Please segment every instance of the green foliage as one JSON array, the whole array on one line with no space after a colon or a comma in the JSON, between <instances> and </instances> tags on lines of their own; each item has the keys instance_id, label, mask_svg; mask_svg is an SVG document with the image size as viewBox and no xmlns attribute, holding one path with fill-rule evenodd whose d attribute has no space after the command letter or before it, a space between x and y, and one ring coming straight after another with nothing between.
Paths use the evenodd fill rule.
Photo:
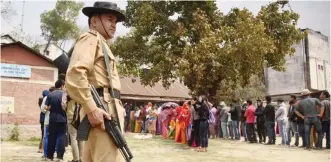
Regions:
<instances>
[{"instance_id":1,"label":"green foliage","mask_svg":"<svg viewBox=\"0 0 331 162\"><path fill-rule=\"evenodd\" d=\"M233 98L237 99L242 102L247 100L248 99L253 99L251 100L255 101L258 99L262 99L265 95L265 86L261 77L257 75L250 76L249 83L243 87L239 84L235 85L231 85L234 83L222 81L221 83L222 91L218 91L217 95L215 96L215 100L220 101L224 101L228 103L231 103Z\"/></svg>"},{"instance_id":2,"label":"green foliage","mask_svg":"<svg viewBox=\"0 0 331 162\"><path fill-rule=\"evenodd\" d=\"M127 21L123 24L133 29L128 35L118 38L111 47L115 55L120 56L119 67L121 75L140 76L143 85L153 85L157 82L162 81L164 87L168 88L174 80L179 79L191 90L192 95L206 94L215 100L225 91L231 91L249 85L252 76L262 76L264 66L270 67L277 70L284 70L285 56L294 54L292 46L303 38L304 34L295 26L299 17L296 13L281 8L288 3L278 1L262 7L258 15L254 16L249 10L234 8L225 15L219 12L214 1L193 1L189 2L179 1L129 1L126 10ZM143 64L150 65L150 69L144 72L139 68ZM174 15L179 15L176 19Z\"/></svg>"},{"instance_id":3,"label":"green foliage","mask_svg":"<svg viewBox=\"0 0 331 162\"><path fill-rule=\"evenodd\" d=\"M77 20L79 15L79 11L81 10L85 3L81 2L69 1L57 1L55 8L49 11L46 11L41 14L41 25L42 35L46 40L58 42L60 40L67 40L77 38L80 33L80 30L76 23L76 19Z\"/></svg>"},{"instance_id":4,"label":"green foliage","mask_svg":"<svg viewBox=\"0 0 331 162\"><path fill-rule=\"evenodd\" d=\"M265 58L268 67L274 68L276 70L283 71L286 69L282 66L285 64L285 56L294 54L295 50L292 45L299 42L303 37L304 33L299 32L297 28L296 29L297 22L300 16L296 13L292 12L288 10L280 11L280 5L284 6L284 5L288 3L287 1L277 1L261 8L261 10L256 18L264 22L265 29L265 33L272 37L273 43L276 47L274 51L265 54Z\"/></svg>"},{"instance_id":5,"label":"green foliage","mask_svg":"<svg viewBox=\"0 0 331 162\"><path fill-rule=\"evenodd\" d=\"M11 132L11 134L9 138L10 141L20 141L20 133L19 124L20 123L16 122L14 127Z\"/></svg>"},{"instance_id":6,"label":"green foliage","mask_svg":"<svg viewBox=\"0 0 331 162\"><path fill-rule=\"evenodd\" d=\"M41 45L37 44L36 44L31 48L34 50L38 52L40 52Z\"/></svg>"}]
</instances>

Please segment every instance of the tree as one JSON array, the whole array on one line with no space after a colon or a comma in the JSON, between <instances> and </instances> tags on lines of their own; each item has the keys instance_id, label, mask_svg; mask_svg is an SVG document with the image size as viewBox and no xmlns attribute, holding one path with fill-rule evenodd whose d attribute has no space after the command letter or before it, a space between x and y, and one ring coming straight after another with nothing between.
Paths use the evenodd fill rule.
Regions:
<instances>
[{"instance_id":1,"label":"tree","mask_svg":"<svg viewBox=\"0 0 331 162\"><path fill-rule=\"evenodd\" d=\"M148 2L136 1L129 1L126 10L128 20L123 24L134 29L132 31L129 35L117 39L115 43L112 47L115 55L118 54L122 60L120 63L122 71L127 72L121 75L139 75L144 85L153 85L162 79L164 87L168 87L174 80L178 78L178 68L179 62L183 54L183 50L185 46L185 41L178 32L180 28L189 28L193 20L192 14L194 13L196 8L201 7L208 11L207 14L211 17L215 17L215 14L219 14L215 3L211 1L201 2L191 2L177 1L173 2L159 1L160 2L152 1ZM198 35L195 31L189 30L188 35L189 41L193 43L198 41ZM139 68L142 64L152 65L148 72L142 72ZM169 19L169 17L175 15L176 13L182 15L177 20ZM212 18L213 20L217 20L217 18ZM215 28L217 25L215 22Z\"/></svg>"},{"instance_id":2,"label":"tree","mask_svg":"<svg viewBox=\"0 0 331 162\"><path fill-rule=\"evenodd\" d=\"M11 16L15 15L16 13L16 12L12 7L12 5L10 1L1 1L1 16L5 21L9 22L11 18Z\"/></svg>"},{"instance_id":3,"label":"tree","mask_svg":"<svg viewBox=\"0 0 331 162\"><path fill-rule=\"evenodd\" d=\"M251 76L255 75L259 78L262 78L264 66L270 67L277 70L284 70L285 56L295 53L292 45L298 42L303 38L303 34L295 26L299 17L296 13L281 8L286 2L275 2L263 7L256 17L249 10L234 8L226 15L220 13L217 9L215 2L211 1L189 2L178 1L172 2L137 2L129 1L126 9L127 19L125 25L134 29L129 34L116 40L112 47L113 51L121 58L120 62L124 75L133 75L140 76L143 84L148 85L152 85L158 81L162 81L164 87L168 87L174 80L179 78L191 91L192 95L207 94L212 99L216 99L218 94L226 89L233 90L239 86L244 87L250 83ZM147 72L143 72L138 67L143 64L151 65ZM174 19L175 14L180 15Z\"/></svg>"},{"instance_id":4,"label":"tree","mask_svg":"<svg viewBox=\"0 0 331 162\"><path fill-rule=\"evenodd\" d=\"M301 33L296 27L297 22L300 16L296 13L291 10L293 9L288 10L284 10L280 11L280 6L284 7L284 5L289 4L288 0L279 1L272 3L267 6L263 6L261 10L258 14L257 19L261 20L264 24L265 28L265 33L273 38L273 43L276 47L274 51L270 53L265 54L265 58L267 65L267 67L271 67L276 70L283 71L285 70L284 66L285 62L285 56L288 55L292 56L294 54L295 50L292 45L296 43L304 37L305 33Z\"/></svg>"},{"instance_id":5,"label":"tree","mask_svg":"<svg viewBox=\"0 0 331 162\"><path fill-rule=\"evenodd\" d=\"M64 41L72 39L77 38L80 33L80 30L76 23L76 19L77 20L79 15L79 11L81 10L85 3L81 2L69 1L57 1L55 8L49 11L46 11L41 14L41 24L42 36L48 41L47 45L52 41L56 43L56 44L60 44L59 42L60 40ZM46 46L45 51L47 48Z\"/></svg>"},{"instance_id":6,"label":"tree","mask_svg":"<svg viewBox=\"0 0 331 162\"><path fill-rule=\"evenodd\" d=\"M246 85L252 75L261 75L263 70L263 65L264 61L263 57L265 53L270 52L274 49L272 40L264 31L264 27L262 22L251 18L254 16L247 9L241 10L236 8L231 10L229 14L223 17L223 27L216 30L212 30L209 20L202 10L199 10L194 14L196 22L192 26L193 29L197 29L199 32L201 40L194 45L187 45L184 49L184 55L179 67L180 71L180 76L182 76L186 85L197 95L200 94L207 94L211 96L215 96L218 90L221 90L221 81L224 80L229 82L233 82L235 87L239 82L239 85Z\"/></svg>"},{"instance_id":7,"label":"tree","mask_svg":"<svg viewBox=\"0 0 331 162\"><path fill-rule=\"evenodd\" d=\"M251 100L256 101L258 99L262 99L265 95L265 86L263 82L259 76L255 75L254 75L250 77L249 82L248 84L243 87L242 86L238 84L237 84L234 89L231 84L233 84L234 83L222 81L221 83L222 91L218 91L215 100L220 101L224 101L228 103L232 103L232 99L237 99L240 101L244 101L248 99L253 99Z\"/></svg>"}]
</instances>

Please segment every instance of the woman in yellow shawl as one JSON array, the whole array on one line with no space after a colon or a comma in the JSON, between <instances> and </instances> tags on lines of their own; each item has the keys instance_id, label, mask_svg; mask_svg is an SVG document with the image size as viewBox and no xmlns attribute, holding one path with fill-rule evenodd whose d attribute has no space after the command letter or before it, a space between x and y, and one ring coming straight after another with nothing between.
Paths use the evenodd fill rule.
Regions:
<instances>
[{"instance_id":1,"label":"woman in yellow shawl","mask_svg":"<svg viewBox=\"0 0 331 162\"><path fill-rule=\"evenodd\" d=\"M168 138L170 139L174 139L175 137L175 133L176 129L175 131L176 119L177 113L175 108L173 106L171 109L170 119L169 126Z\"/></svg>"},{"instance_id":2,"label":"woman in yellow shawl","mask_svg":"<svg viewBox=\"0 0 331 162\"><path fill-rule=\"evenodd\" d=\"M143 118L142 120L143 107L140 107L140 110L137 111L135 115L136 119L135 126L135 131L133 132L137 133L141 133Z\"/></svg>"},{"instance_id":3,"label":"woman in yellow shawl","mask_svg":"<svg viewBox=\"0 0 331 162\"><path fill-rule=\"evenodd\" d=\"M158 114L157 110L157 106L155 105L154 105L151 110L148 111L149 117L148 124L149 122L148 126L148 130L150 134L151 133L154 137L156 133L156 122Z\"/></svg>"},{"instance_id":4,"label":"woman in yellow shawl","mask_svg":"<svg viewBox=\"0 0 331 162\"><path fill-rule=\"evenodd\" d=\"M135 113L136 113L135 109L132 109L130 112L130 132L133 132L131 133L135 132Z\"/></svg>"}]
</instances>

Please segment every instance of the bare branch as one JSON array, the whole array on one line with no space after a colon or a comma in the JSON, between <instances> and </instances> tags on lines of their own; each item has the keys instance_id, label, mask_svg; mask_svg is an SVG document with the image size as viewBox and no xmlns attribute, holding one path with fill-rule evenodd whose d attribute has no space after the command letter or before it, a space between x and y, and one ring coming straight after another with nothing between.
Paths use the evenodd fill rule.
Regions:
<instances>
[{"instance_id":1,"label":"bare branch","mask_svg":"<svg viewBox=\"0 0 331 162\"><path fill-rule=\"evenodd\" d=\"M11 18L11 16L16 15L16 11L13 9L10 1L0 1L1 7L1 17L7 22L9 22Z\"/></svg>"}]
</instances>

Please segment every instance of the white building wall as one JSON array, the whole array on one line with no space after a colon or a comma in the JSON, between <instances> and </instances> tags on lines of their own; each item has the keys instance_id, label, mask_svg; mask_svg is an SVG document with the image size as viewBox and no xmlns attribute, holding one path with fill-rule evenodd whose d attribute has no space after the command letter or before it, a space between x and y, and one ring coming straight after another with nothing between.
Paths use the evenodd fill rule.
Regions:
<instances>
[{"instance_id":1,"label":"white building wall","mask_svg":"<svg viewBox=\"0 0 331 162\"><path fill-rule=\"evenodd\" d=\"M303 40L298 44L294 45L295 50L296 50L293 56L287 56L286 59L286 65L285 63L286 70L285 72L281 72L274 70L270 68L266 69L266 71L265 75L267 75L266 81L268 89L267 92L270 95L274 95L290 93L298 93L302 91L305 87L304 70L304 42Z\"/></svg>"},{"instance_id":2,"label":"white building wall","mask_svg":"<svg viewBox=\"0 0 331 162\"><path fill-rule=\"evenodd\" d=\"M308 32L308 42L309 52L310 74L310 80L311 85L310 85L312 89L321 90L331 89L330 88L330 60L329 45L328 38L318 32L317 32L310 30Z\"/></svg>"},{"instance_id":3,"label":"white building wall","mask_svg":"<svg viewBox=\"0 0 331 162\"><path fill-rule=\"evenodd\" d=\"M265 69L266 80L265 82L268 88L266 92L270 95L277 95L295 93L300 93L303 89L310 88L314 90L331 90L330 60L329 45L328 38L320 33L308 29L308 37L309 67L309 73L307 76L310 80L310 85L306 85L305 70L305 62L306 58L305 51L305 41L303 40L298 44L294 46L296 51L293 57L286 56L286 72L280 72L270 69L272 68Z\"/></svg>"},{"instance_id":4,"label":"white building wall","mask_svg":"<svg viewBox=\"0 0 331 162\"><path fill-rule=\"evenodd\" d=\"M59 56L63 53L63 50L56 45L55 45L51 43L48 47L47 50L48 51L50 52L44 52L45 47L46 49L46 44L41 46L40 49L40 53L52 60L56 59Z\"/></svg>"}]
</instances>

